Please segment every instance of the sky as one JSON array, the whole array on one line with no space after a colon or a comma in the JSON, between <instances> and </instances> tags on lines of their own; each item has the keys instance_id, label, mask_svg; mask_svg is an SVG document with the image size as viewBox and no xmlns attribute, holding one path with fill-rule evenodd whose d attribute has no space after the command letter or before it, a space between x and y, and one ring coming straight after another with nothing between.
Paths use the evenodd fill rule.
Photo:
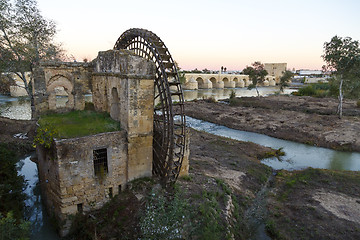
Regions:
<instances>
[{"instance_id":1,"label":"sky","mask_svg":"<svg viewBox=\"0 0 360 240\"><path fill-rule=\"evenodd\" d=\"M174 60L178 62L180 67L185 70L202 69L218 70L223 66L230 70L241 70L255 61L260 61L264 63L279 63L286 62L289 69L320 69L324 63L322 58L324 42L329 42L333 36L350 37L355 40L360 40L360 0L273 0L183 0L179 1L167 0L66 0L57 1L38 0L38 7L45 18L52 20L56 23L58 32L55 41L61 42L68 55L72 55L80 62L85 58L91 60L97 57L98 52L112 49L119 36L125 31L131 28L143 28L151 31L161 38L168 48Z\"/></svg>"}]
</instances>

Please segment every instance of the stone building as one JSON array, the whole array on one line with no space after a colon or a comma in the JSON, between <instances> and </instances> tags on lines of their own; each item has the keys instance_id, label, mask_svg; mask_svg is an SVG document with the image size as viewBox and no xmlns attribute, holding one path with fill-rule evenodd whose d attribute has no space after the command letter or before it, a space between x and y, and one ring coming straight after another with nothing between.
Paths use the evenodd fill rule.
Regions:
<instances>
[{"instance_id":1,"label":"stone building","mask_svg":"<svg viewBox=\"0 0 360 240\"><path fill-rule=\"evenodd\" d=\"M281 75L282 77L284 73L285 72L287 67L287 63L264 63L264 67L265 69L268 73L268 75L275 77L276 84L280 82Z\"/></svg>"},{"instance_id":2,"label":"stone building","mask_svg":"<svg viewBox=\"0 0 360 240\"><path fill-rule=\"evenodd\" d=\"M55 139L53 149L47 150L42 146L37 147L39 176L47 209L60 223L60 236L67 235L71 223L70 216L79 212L99 208L113 196L121 192L129 181L142 177L152 176L153 142L154 88L155 70L155 64L126 50L110 50L104 52L100 52L97 58L91 63L43 63L36 69L34 79L34 94L35 108L37 115L50 110L60 111L77 109L78 110L84 109L84 93L91 89L95 110L110 113L111 118L120 122L122 131L109 132L83 137L67 139ZM68 103L64 109L57 109L54 103L54 91L55 87L63 87L68 94ZM188 146L187 155L184 160L181 175L188 174Z\"/></svg>"}]
</instances>

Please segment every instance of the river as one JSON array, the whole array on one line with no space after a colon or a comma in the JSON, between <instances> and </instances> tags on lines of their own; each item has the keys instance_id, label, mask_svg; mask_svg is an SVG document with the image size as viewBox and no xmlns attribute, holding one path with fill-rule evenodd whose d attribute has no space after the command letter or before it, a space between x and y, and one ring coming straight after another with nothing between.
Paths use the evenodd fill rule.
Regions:
<instances>
[{"instance_id":1,"label":"river","mask_svg":"<svg viewBox=\"0 0 360 240\"><path fill-rule=\"evenodd\" d=\"M25 180L27 184L25 191L27 198L25 202L25 219L31 222L31 240L55 240L60 239L52 225L50 220L41 201L40 187L39 185L38 172L36 163L30 160L33 154L32 155L28 155L18 161L17 166L19 175L23 175Z\"/></svg>"},{"instance_id":2,"label":"river","mask_svg":"<svg viewBox=\"0 0 360 240\"><path fill-rule=\"evenodd\" d=\"M265 159L261 162L275 169L298 170L308 167L338 170L345 170L360 171L360 153L354 152L343 152L325 148L312 146L304 144L267 136L267 135L231 129L223 126L196 119L190 117L186 117L186 121L188 126L197 130L204 131L215 135L222 136L242 141L246 141L253 142L258 144L276 149L282 148L286 155L280 159L274 158Z\"/></svg>"}]
</instances>

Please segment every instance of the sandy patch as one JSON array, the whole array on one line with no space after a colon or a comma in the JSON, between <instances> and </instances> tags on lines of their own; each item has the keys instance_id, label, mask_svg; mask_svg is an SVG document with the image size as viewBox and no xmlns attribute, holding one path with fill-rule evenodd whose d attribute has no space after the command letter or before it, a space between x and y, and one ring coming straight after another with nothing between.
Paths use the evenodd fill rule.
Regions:
<instances>
[{"instance_id":1,"label":"sandy patch","mask_svg":"<svg viewBox=\"0 0 360 240\"><path fill-rule=\"evenodd\" d=\"M328 192L322 189L314 194L312 198L321 203L320 205L332 213L336 216L340 218L355 222L360 224L360 199L349 196L344 194L338 193L334 193Z\"/></svg>"},{"instance_id":2,"label":"sandy patch","mask_svg":"<svg viewBox=\"0 0 360 240\"><path fill-rule=\"evenodd\" d=\"M245 176L246 175L244 172L232 170L221 167L219 167L216 172L208 173L205 174L210 177L223 179L224 181L234 189L239 190L241 190L241 181L244 175Z\"/></svg>"}]
</instances>

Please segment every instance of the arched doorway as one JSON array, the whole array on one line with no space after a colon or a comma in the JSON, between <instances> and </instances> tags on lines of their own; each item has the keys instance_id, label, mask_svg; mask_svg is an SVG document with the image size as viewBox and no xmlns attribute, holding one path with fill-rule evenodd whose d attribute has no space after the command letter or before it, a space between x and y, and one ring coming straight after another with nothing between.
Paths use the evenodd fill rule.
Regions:
<instances>
[{"instance_id":1,"label":"arched doorway","mask_svg":"<svg viewBox=\"0 0 360 240\"><path fill-rule=\"evenodd\" d=\"M47 89L46 89L49 95L48 99L49 109L52 110L61 109L65 109L69 110L74 109L74 96L72 92L73 90L73 85L70 80L66 77L62 75L56 75L51 78L48 83Z\"/></svg>"}]
</instances>

